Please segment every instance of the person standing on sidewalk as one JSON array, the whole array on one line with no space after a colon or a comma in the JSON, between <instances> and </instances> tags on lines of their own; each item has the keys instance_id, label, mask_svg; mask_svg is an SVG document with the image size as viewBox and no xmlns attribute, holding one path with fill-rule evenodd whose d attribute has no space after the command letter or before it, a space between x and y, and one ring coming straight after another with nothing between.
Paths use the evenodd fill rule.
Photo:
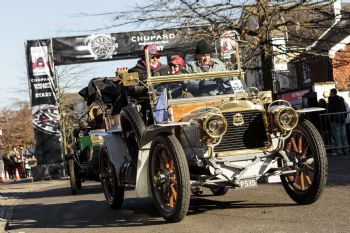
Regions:
<instances>
[{"instance_id":1,"label":"person standing on sidewalk","mask_svg":"<svg viewBox=\"0 0 350 233\"><path fill-rule=\"evenodd\" d=\"M0 182L1 184L4 180L2 179L5 177L3 177L5 174L5 170L3 157L4 151L3 145L0 144Z\"/></svg>"},{"instance_id":2,"label":"person standing on sidewalk","mask_svg":"<svg viewBox=\"0 0 350 233\"><path fill-rule=\"evenodd\" d=\"M336 148L336 152L338 156L343 155L347 155L349 152L348 144L347 139L347 135L345 122L346 116L346 107L343 98L337 95L337 91L334 87L330 92L330 95L328 99L328 113L332 113L330 115L331 130L334 138Z\"/></svg>"}]
</instances>

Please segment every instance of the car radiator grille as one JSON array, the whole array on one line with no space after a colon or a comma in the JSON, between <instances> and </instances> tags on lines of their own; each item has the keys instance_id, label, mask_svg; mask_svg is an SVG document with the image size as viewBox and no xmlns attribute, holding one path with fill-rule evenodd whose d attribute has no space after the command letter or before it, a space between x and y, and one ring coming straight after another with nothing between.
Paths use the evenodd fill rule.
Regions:
<instances>
[{"instance_id":1,"label":"car radiator grille","mask_svg":"<svg viewBox=\"0 0 350 233\"><path fill-rule=\"evenodd\" d=\"M227 112L222 114L226 118L228 126L227 131L223 137L220 143L215 148L215 152L219 152L235 150L246 149L260 148L267 147L268 143L266 131L264 125L262 113L259 111L256 110L252 111L243 111L238 113L243 115L244 120L244 124L240 126L233 125L233 115L239 112Z\"/></svg>"}]
</instances>

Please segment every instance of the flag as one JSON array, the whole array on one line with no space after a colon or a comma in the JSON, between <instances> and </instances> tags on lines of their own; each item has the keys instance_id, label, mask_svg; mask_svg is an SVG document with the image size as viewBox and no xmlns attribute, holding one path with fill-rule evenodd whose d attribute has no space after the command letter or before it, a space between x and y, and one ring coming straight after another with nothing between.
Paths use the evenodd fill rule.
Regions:
<instances>
[{"instance_id":1,"label":"flag","mask_svg":"<svg viewBox=\"0 0 350 233\"><path fill-rule=\"evenodd\" d=\"M170 116L169 112L168 111L168 107L167 92L167 88L164 88L159 98L153 111L153 117L156 123L162 123L168 120Z\"/></svg>"}]
</instances>

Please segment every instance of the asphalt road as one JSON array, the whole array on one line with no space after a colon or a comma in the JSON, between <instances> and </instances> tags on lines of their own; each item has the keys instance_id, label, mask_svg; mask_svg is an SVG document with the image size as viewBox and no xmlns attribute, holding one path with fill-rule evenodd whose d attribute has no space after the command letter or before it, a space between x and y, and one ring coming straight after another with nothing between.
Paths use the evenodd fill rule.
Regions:
<instances>
[{"instance_id":1,"label":"asphalt road","mask_svg":"<svg viewBox=\"0 0 350 233\"><path fill-rule=\"evenodd\" d=\"M135 233L140 232L164 233L169 232L214 233L223 232L335 232L350 232L350 156L346 157L329 159L329 181L327 187L318 202L306 206L296 205L285 192L281 184L260 184L258 188L242 190L231 190L225 196L219 197L210 196L208 191L201 197L192 197L188 214L182 222L174 224L169 224L162 219L157 212L152 199L136 198L134 191L127 191L123 209L119 210L110 210L105 202L102 190L98 183L89 182L83 184L81 195L71 196L68 180L53 181L41 183L33 183L38 191L32 191L23 199L18 202L9 225L8 232L33 232L37 233L46 232L54 233L59 232L131 232Z\"/></svg>"}]
</instances>

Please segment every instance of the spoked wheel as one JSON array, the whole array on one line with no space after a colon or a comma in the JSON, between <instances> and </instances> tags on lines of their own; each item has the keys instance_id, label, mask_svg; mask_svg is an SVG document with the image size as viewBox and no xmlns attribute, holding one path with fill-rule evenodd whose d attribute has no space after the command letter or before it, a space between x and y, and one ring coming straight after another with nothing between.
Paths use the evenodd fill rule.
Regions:
<instances>
[{"instance_id":1,"label":"spoked wheel","mask_svg":"<svg viewBox=\"0 0 350 233\"><path fill-rule=\"evenodd\" d=\"M315 127L311 122L304 120L294 129L292 135L286 141L285 150L290 160L294 163L294 168L298 171L292 175L282 175L281 178L285 190L292 199L299 204L310 204L316 201L322 193L327 181L328 164L325 147L322 139L319 133Z\"/></svg>"},{"instance_id":2,"label":"spoked wheel","mask_svg":"<svg viewBox=\"0 0 350 233\"><path fill-rule=\"evenodd\" d=\"M106 148L102 148L101 150L100 159L100 174L101 182L104 192L105 198L108 204L111 208L116 209L120 208L123 202L124 198L124 186L118 186L118 181L117 179L115 170L113 165L109 158L108 153Z\"/></svg>"},{"instance_id":3,"label":"spoked wheel","mask_svg":"<svg viewBox=\"0 0 350 233\"><path fill-rule=\"evenodd\" d=\"M157 207L164 219L171 222L179 222L184 218L188 210L190 199L190 180L188 164L182 147L177 138L172 135L156 136L153 141L151 147L149 167L149 178L151 186L151 191Z\"/></svg>"},{"instance_id":4,"label":"spoked wheel","mask_svg":"<svg viewBox=\"0 0 350 233\"><path fill-rule=\"evenodd\" d=\"M68 160L68 166L70 177L71 191L73 195L76 195L79 189L80 190L81 188L81 180L79 176L79 172L78 167L74 159L72 158Z\"/></svg>"},{"instance_id":5,"label":"spoked wheel","mask_svg":"<svg viewBox=\"0 0 350 233\"><path fill-rule=\"evenodd\" d=\"M222 196L226 194L228 192L229 188L227 187L222 186L218 186L216 187L211 187L210 189L212 193L216 196Z\"/></svg>"}]
</instances>

